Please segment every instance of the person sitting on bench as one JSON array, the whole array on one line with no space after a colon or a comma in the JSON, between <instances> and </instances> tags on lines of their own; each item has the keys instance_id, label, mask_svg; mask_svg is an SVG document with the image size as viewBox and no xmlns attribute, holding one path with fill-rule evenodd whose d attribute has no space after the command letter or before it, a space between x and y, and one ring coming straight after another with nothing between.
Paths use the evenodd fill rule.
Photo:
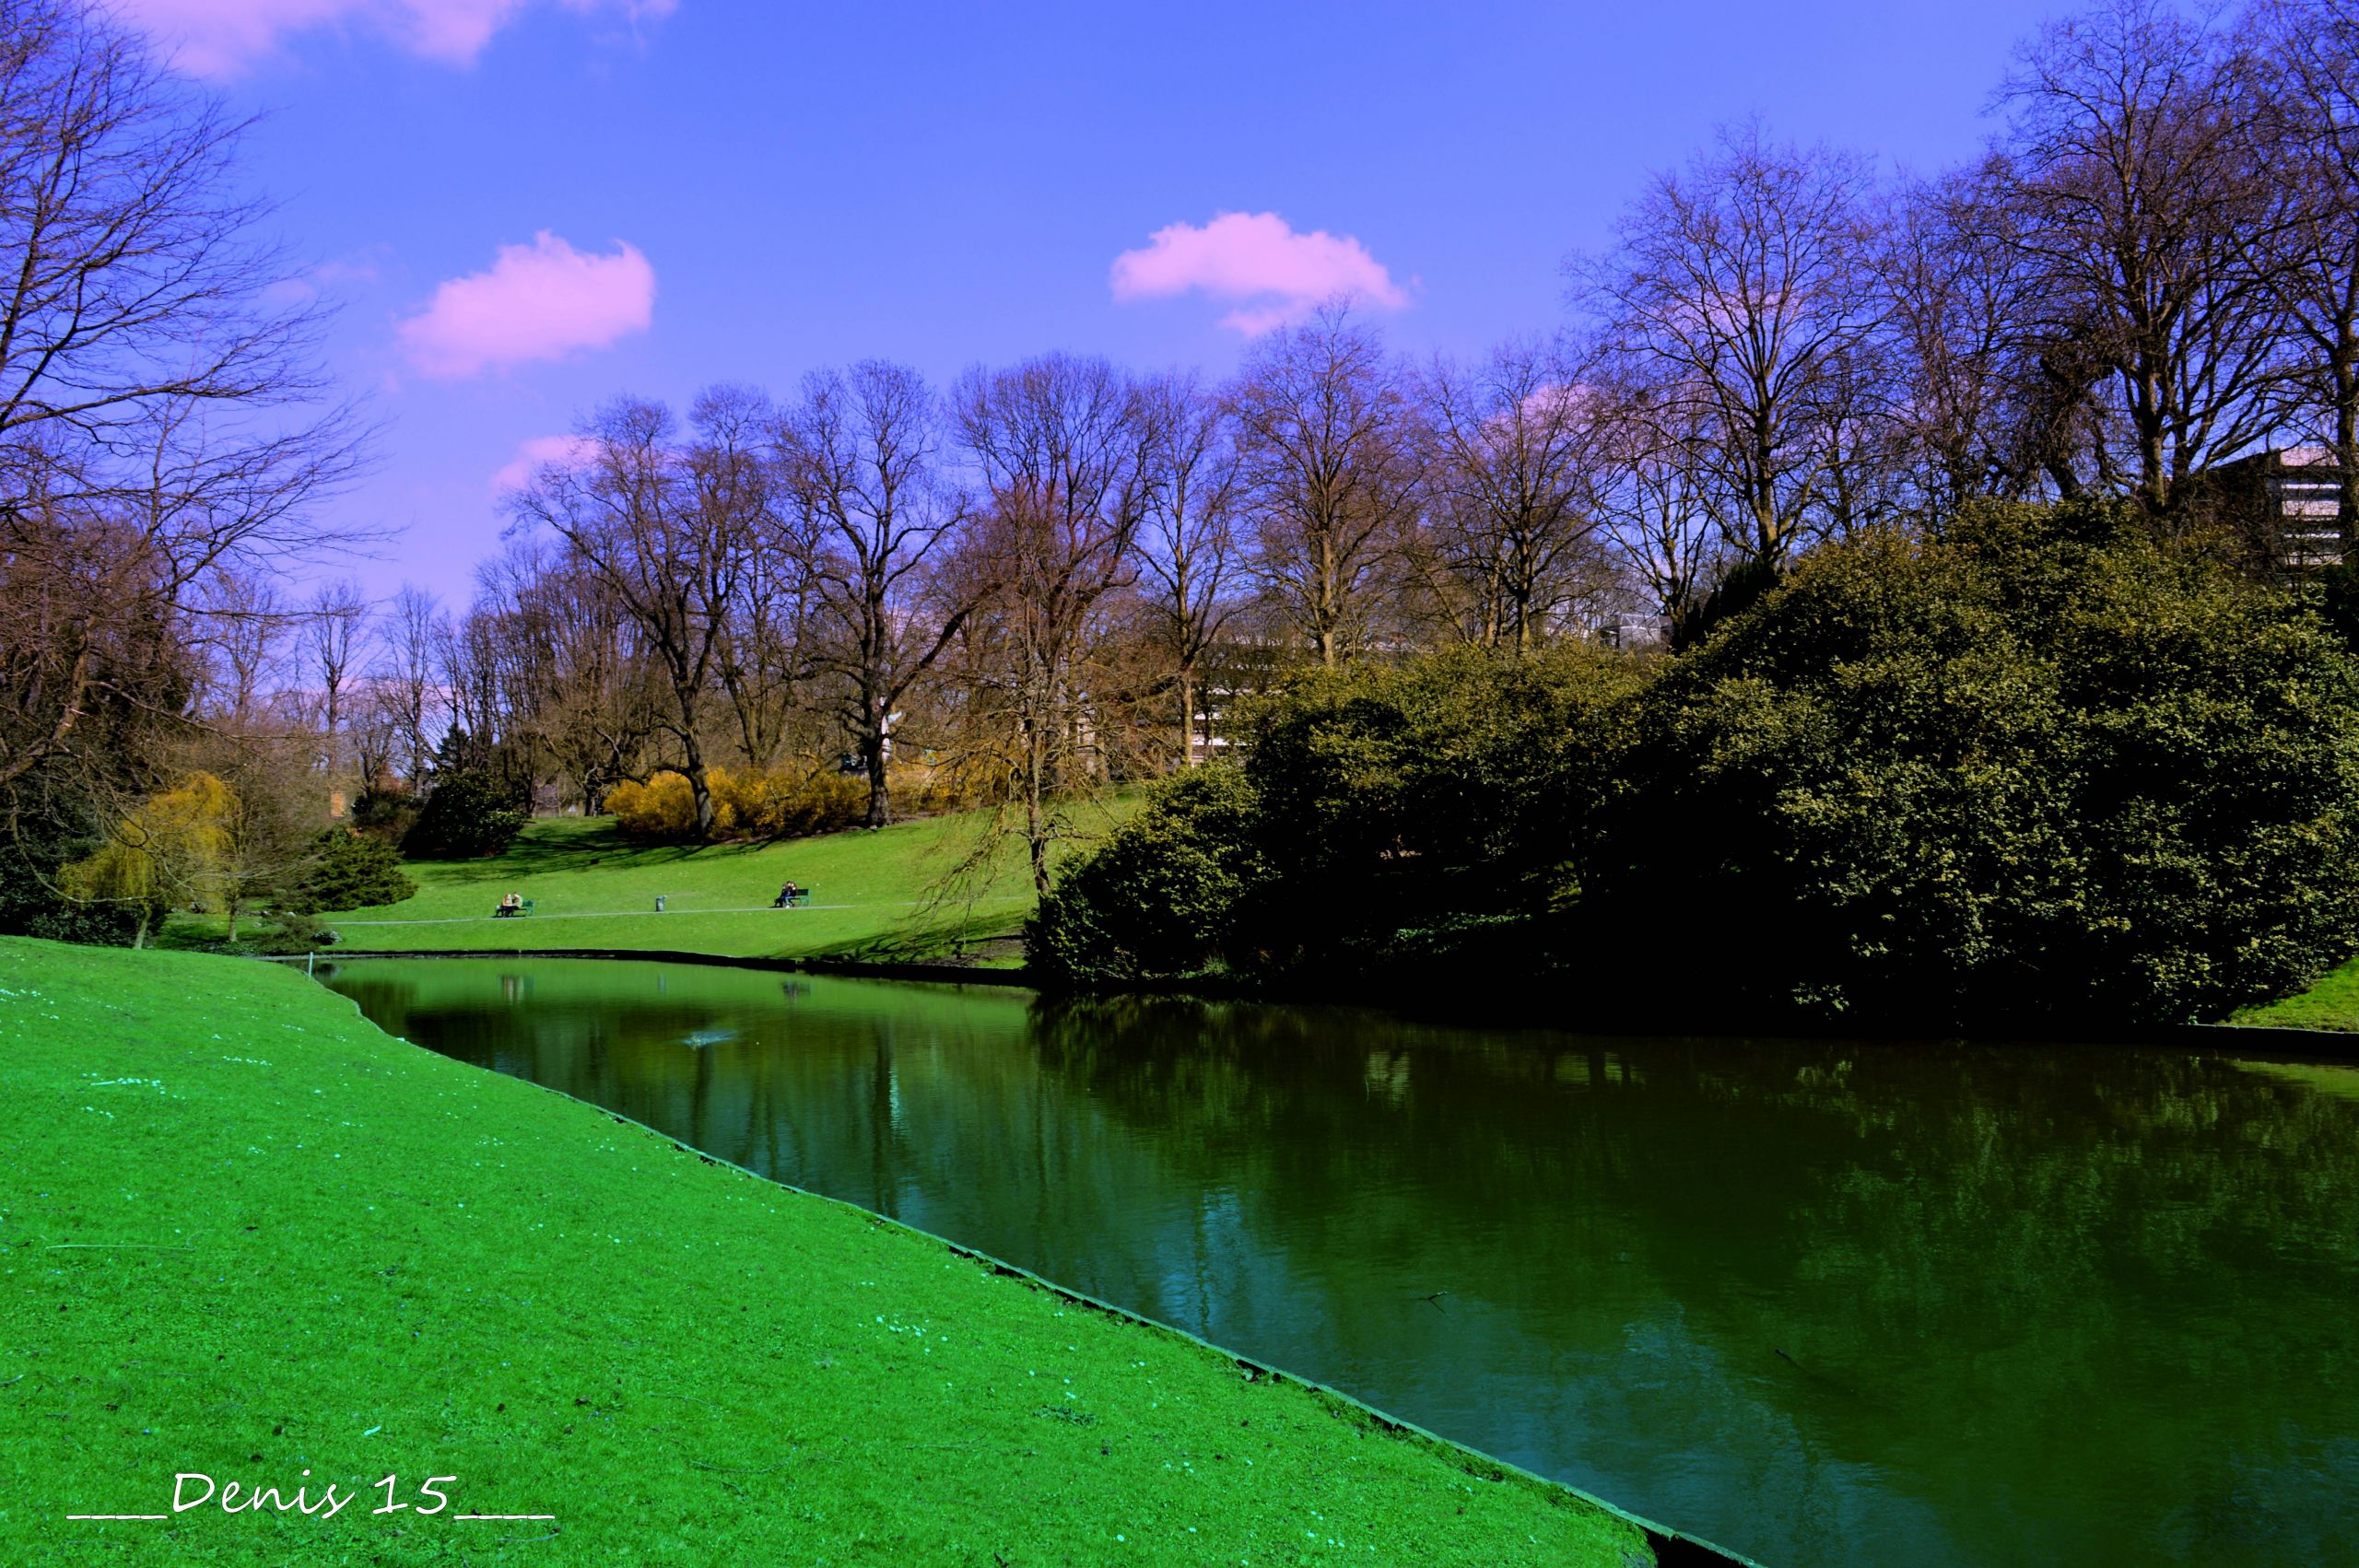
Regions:
<instances>
[{"instance_id":1,"label":"person sitting on bench","mask_svg":"<svg viewBox=\"0 0 2359 1568\"><path fill-rule=\"evenodd\" d=\"M791 907L801 895L801 890L790 880L783 884L772 907L777 908Z\"/></svg>"},{"instance_id":2,"label":"person sitting on bench","mask_svg":"<svg viewBox=\"0 0 2359 1568\"><path fill-rule=\"evenodd\" d=\"M508 918L520 916L522 911L522 902L521 895L511 892L501 899L496 910L496 918Z\"/></svg>"}]
</instances>

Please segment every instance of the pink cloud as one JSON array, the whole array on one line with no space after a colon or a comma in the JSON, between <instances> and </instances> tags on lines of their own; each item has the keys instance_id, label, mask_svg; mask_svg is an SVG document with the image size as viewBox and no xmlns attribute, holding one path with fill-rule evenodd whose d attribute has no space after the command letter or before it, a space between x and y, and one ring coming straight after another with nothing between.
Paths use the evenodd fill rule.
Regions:
<instances>
[{"instance_id":1,"label":"pink cloud","mask_svg":"<svg viewBox=\"0 0 2359 1568\"><path fill-rule=\"evenodd\" d=\"M495 473L490 486L496 494L520 489L529 484L547 467L580 468L589 464L598 451L597 443L587 437L564 435L532 438L521 443L513 459Z\"/></svg>"},{"instance_id":2,"label":"pink cloud","mask_svg":"<svg viewBox=\"0 0 2359 1568\"><path fill-rule=\"evenodd\" d=\"M1320 230L1298 234L1276 213L1244 214L1220 213L1202 228L1183 221L1155 231L1147 247L1123 252L1111 265L1111 292L1118 302L1172 297L1193 291L1239 305L1221 320L1223 325L1250 337L1301 318L1324 301L1341 297L1391 309L1404 308L1409 297L1357 240Z\"/></svg>"},{"instance_id":3,"label":"pink cloud","mask_svg":"<svg viewBox=\"0 0 2359 1568\"><path fill-rule=\"evenodd\" d=\"M544 229L530 246L502 245L490 270L444 281L426 309L400 323L400 337L413 365L429 377L461 379L492 369L560 357L576 350L601 347L650 325L655 287L654 271L640 251L619 240L613 254L585 253Z\"/></svg>"},{"instance_id":4,"label":"pink cloud","mask_svg":"<svg viewBox=\"0 0 2359 1568\"><path fill-rule=\"evenodd\" d=\"M357 25L389 36L417 54L452 64L471 64L500 28L535 0L116 0L122 15L166 45L180 66L201 76L223 76L275 49L287 35L329 25ZM557 0L564 8L579 14L616 16L631 24L658 19L675 10L677 0Z\"/></svg>"}]
</instances>

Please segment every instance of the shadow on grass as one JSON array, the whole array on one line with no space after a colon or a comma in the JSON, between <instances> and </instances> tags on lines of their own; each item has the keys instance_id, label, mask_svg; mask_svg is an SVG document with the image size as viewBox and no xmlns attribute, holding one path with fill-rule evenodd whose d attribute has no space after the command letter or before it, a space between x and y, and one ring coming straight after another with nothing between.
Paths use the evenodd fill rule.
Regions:
<instances>
[{"instance_id":1,"label":"shadow on grass","mask_svg":"<svg viewBox=\"0 0 2359 1568\"><path fill-rule=\"evenodd\" d=\"M1000 963L1022 957L1021 925L1011 926L1004 911L994 914L963 914L913 927L906 927L827 952L824 956L870 963Z\"/></svg>"},{"instance_id":2,"label":"shadow on grass","mask_svg":"<svg viewBox=\"0 0 2359 1568\"><path fill-rule=\"evenodd\" d=\"M721 860L757 853L768 844L651 845L628 838L609 821L566 822L560 820L532 825L502 854L473 860L416 862L419 867L432 867L437 881L445 883L495 883L560 872L581 872L595 868L622 871L663 868L690 861Z\"/></svg>"}]
</instances>

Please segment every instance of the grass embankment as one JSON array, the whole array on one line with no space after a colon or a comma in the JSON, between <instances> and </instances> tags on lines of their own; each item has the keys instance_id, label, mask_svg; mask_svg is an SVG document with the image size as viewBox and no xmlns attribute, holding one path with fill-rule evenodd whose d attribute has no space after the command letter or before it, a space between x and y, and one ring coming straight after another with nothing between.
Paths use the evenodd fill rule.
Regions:
<instances>
[{"instance_id":1,"label":"grass embankment","mask_svg":"<svg viewBox=\"0 0 2359 1568\"><path fill-rule=\"evenodd\" d=\"M2231 1024L2348 1032L2359 1031L2359 960L2353 960L2329 973L2308 989L2265 1005L2241 1010L2230 1019Z\"/></svg>"},{"instance_id":2,"label":"grass embankment","mask_svg":"<svg viewBox=\"0 0 2359 1568\"><path fill-rule=\"evenodd\" d=\"M350 950L399 951L614 948L691 951L729 956L933 958L957 954L1009 965L1019 959L1014 940L1035 900L1018 852L1004 853L989 878L974 879L957 899L941 899L937 890L974 848L982 818L967 813L764 845L648 846L623 837L609 819L539 818L499 857L469 861L410 863L405 869L420 886L417 895L397 905L320 916ZM816 892L808 907L776 911L769 905L788 878ZM492 919L499 898L512 890L536 903L527 919ZM180 929L185 935L218 938L220 921L188 919ZM1127 805L1117 800L1105 807L1109 821Z\"/></svg>"},{"instance_id":3,"label":"grass embankment","mask_svg":"<svg viewBox=\"0 0 2359 1568\"><path fill-rule=\"evenodd\" d=\"M391 1040L295 971L196 954L78 949L14 939L0 949L0 1531L11 1561L227 1562L1310 1562L1619 1563L1648 1559L1641 1532L1590 1504L1446 1446L1391 1434L1306 1387L1246 1377L1216 1351L1083 1308L864 1213L715 1164L581 1104ZM170 1509L176 1474L359 1499L334 1515ZM165 1521L68 1522L72 1513L167 1514ZM436 1517L417 1487L432 1476L451 1504ZM386 1475L410 1510L379 1515Z\"/></svg>"}]
</instances>

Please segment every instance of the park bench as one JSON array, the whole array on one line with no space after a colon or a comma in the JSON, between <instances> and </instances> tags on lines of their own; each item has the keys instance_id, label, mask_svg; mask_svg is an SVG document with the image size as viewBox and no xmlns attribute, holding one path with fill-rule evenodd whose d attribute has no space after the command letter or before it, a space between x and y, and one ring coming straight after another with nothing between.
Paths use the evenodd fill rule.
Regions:
<instances>
[{"instance_id":1,"label":"park bench","mask_svg":"<svg viewBox=\"0 0 2359 1568\"><path fill-rule=\"evenodd\" d=\"M532 899L524 899L515 910L496 909L495 918L528 917L534 913L535 908L535 901Z\"/></svg>"},{"instance_id":2,"label":"park bench","mask_svg":"<svg viewBox=\"0 0 2359 1568\"><path fill-rule=\"evenodd\" d=\"M783 904L774 901L773 907L806 906L810 903L814 889L809 886L799 886L790 900Z\"/></svg>"}]
</instances>

